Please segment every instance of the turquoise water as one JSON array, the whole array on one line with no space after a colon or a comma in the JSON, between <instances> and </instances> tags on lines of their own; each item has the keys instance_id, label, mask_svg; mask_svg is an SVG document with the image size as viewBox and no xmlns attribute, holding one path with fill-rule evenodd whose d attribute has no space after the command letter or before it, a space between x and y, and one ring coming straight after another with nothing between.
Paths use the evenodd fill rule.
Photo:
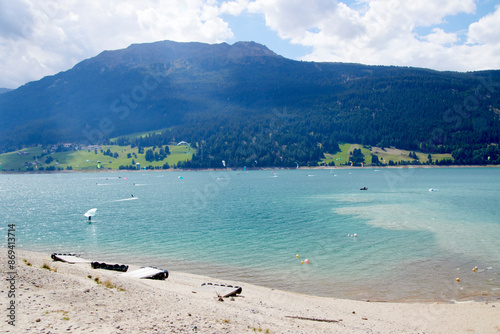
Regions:
<instances>
[{"instance_id":1,"label":"turquoise water","mask_svg":"<svg viewBox=\"0 0 500 334\"><path fill-rule=\"evenodd\" d=\"M155 265L166 269L207 275L225 281L233 279L265 286L309 294L344 298L394 301L473 300L492 300L500 297L500 168L445 168L441 169L346 169L260 171L136 172L44 174L0 174L0 187L2 222L0 233L7 235L7 224L16 223L18 248L46 252L76 252L87 258L124 264ZM97 207L97 213L90 225L82 213ZM2 238L2 246L6 246L6 238ZM310 264L300 264L307 258ZM365 185L368 191L359 191Z\"/></svg>"}]
</instances>

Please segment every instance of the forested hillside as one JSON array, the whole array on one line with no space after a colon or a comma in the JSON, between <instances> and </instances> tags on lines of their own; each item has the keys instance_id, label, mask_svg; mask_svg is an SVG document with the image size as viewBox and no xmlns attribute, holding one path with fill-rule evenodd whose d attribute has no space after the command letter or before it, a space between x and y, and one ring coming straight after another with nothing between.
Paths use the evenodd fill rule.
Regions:
<instances>
[{"instance_id":1,"label":"forested hillside","mask_svg":"<svg viewBox=\"0 0 500 334\"><path fill-rule=\"evenodd\" d=\"M191 167L220 166L222 159L233 165L286 166L315 164L327 153L336 153L339 142L346 142L434 153L452 153L456 163L500 163L498 144L500 135L500 70L467 73L439 72L425 69L334 63L320 63L293 61L275 54L264 46L249 42L212 45L197 43L178 43L166 41L132 46L124 50L108 51L78 64L72 69L27 85L0 95L1 152L10 151L25 146L63 142L105 144L113 137L157 129L167 129L160 134L144 137L119 139L119 143L140 146L170 144L184 140L198 149L192 160L184 164Z\"/></svg>"}]
</instances>

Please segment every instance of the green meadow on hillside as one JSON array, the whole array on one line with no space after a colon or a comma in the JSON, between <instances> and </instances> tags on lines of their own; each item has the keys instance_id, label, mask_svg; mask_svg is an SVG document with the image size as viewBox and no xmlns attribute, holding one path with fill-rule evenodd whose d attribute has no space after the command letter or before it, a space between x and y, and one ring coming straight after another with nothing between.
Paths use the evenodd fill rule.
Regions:
<instances>
[{"instance_id":1,"label":"green meadow on hillside","mask_svg":"<svg viewBox=\"0 0 500 334\"><path fill-rule=\"evenodd\" d=\"M44 154L41 146L23 149L16 152L5 153L0 155L0 168L5 171L16 171L45 170L66 170L70 169L78 171L115 170L122 168L133 168L138 162L141 168L156 169L164 169L164 167L176 168L177 164L182 161L189 161L197 149L192 149L188 155L188 147L184 145L179 146L173 145L168 145L170 153L165 159L157 161L146 161L146 152L153 147L145 147L140 154L137 147L112 145L103 145L97 150L70 150ZM339 145L341 151L335 154L326 154L320 165L335 163L335 166L350 166L352 152L359 148L364 156L365 166L372 166L372 154L378 156L380 163L385 165L392 164L414 164L416 159L409 157L412 152L393 148L366 147L356 144L343 143ZM446 159L454 160L450 154L432 154L431 157L434 162ZM428 153L415 152L419 162L426 165L429 161ZM156 147L153 153L160 153L160 148ZM98 160L101 164L98 169ZM109 151L110 155L104 154Z\"/></svg>"},{"instance_id":2,"label":"green meadow on hillside","mask_svg":"<svg viewBox=\"0 0 500 334\"><path fill-rule=\"evenodd\" d=\"M41 146L23 149L16 152L5 153L0 155L0 165L3 171L17 171L40 170L40 168L52 170L65 170L69 169L81 171L112 170L120 169L120 166L135 166L138 162L141 168L162 168L167 162L170 167L174 167L180 161L188 161L196 151L192 149L188 156L188 146L179 146L169 145L170 154L164 159L160 161L146 161L146 152L152 147L144 147L144 153L139 153L137 147L133 148L128 146L104 145L98 150L73 150L63 151L42 155L43 150ZM158 154L160 150L158 147L153 152ZM105 155L109 148L111 155ZM100 168L98 168L98 161L100 161ZM32 163L37 161L37 165Z\"/></svg>"},{"instance_id":3,"label":"green meadow on hillside","mask_svg":"<svg viewBox=\"0 0 500 334\"><path fill-rule=\"evenodd\" d=\"M361 153L364 155L365 165L372 165L372 154L378 156L380 164L389 165L391 160L395 164L412 164L417 160L410 157L411 151L403 150L392 148L366 147L356 144L343 143L345 144L339 144L341 151L333 155L331 154L325 154L325 157L320 164L327 164L327 165L333 161L336 166L345 165L350 165L351 157L352 152L356 149L361 149ZM451 154L431 154L431 158L433 162L440 161L444 159L454 160ZM429 163L429 154L427 153L415 152L419 162L423 164Z\"/></svg>"}]
</instances>

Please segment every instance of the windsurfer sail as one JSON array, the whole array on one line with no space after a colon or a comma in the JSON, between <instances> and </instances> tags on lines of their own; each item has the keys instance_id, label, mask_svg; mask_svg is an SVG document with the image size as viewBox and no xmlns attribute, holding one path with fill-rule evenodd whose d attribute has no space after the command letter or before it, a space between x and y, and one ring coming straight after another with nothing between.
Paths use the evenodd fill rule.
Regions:
<instances>
[{"instance_id":1,"label":"windsurfer sail","mask_svg":"<svg viewBox=\"0 0 500 334\"><path fill-rule=\"evenodd\" d=\"M84 216L89 218L89 221L91 221L91 217L94 216L97 210L97 208L95 208L88 210L84 215Z\"/></svg>"}]
</instances>

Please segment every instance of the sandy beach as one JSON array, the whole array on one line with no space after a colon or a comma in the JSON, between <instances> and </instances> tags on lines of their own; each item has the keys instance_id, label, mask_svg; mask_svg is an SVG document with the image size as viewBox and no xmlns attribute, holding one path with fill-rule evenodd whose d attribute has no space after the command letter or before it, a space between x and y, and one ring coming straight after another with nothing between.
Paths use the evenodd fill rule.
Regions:
<instances>
[{"instance_id":1,"label":"sandy beach","mask_svg":"<svg viewBox=\"0 0 500 334\"><path fill-rule=\"evenodd\" d=\"M8 271L6 257L2 256L3 285L1 306L3 314L1 331L7 333L484 333L500 333L500 302L488 303L471 302L454 304L442 303L383 303L325 298L269 289L244 282L225 282L212 278L171 271L168 279L163 281L122 277L119 272L92 268L89 263L73 264L52 261L50 255L16 249L16 261L14 291L16 297L12 297L12 287L4 282ZM201 289L201 285L208 282L238 285L243 288L240 295L219 300L215 292ZM13 300L15 307L14 313L7 310ZM13 317L15 326L8 323ZM7 254L7 249L2 249L2 254ZM129 271L138 268L130 266Z\"/></svg>"}]
</instances>

